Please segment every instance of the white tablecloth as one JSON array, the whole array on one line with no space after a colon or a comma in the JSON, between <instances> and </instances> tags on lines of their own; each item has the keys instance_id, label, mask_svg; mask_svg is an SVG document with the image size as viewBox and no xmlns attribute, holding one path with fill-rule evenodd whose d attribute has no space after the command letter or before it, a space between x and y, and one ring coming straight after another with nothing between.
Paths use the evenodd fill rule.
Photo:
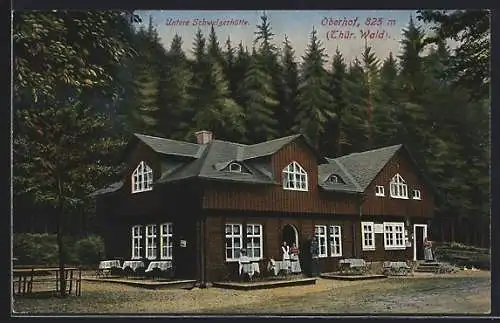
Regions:
<instances>
[{"instance_id":1,"label":"white tablecloth","mask_svg":"<svg viewBox=\"0 0 500 323\"><path fill-rule=\"evenodd\" d=\"M383 268L390 268L398 270L401 269L410 269L406 262L384 262L383 266L385 267Z\"/></svg>"},{"instance_id":2,"label":"white tablecloth","mask_svg":"<svg viewBox=\"0 0 500 323\"><path fill-rule=\"evenodd\" d=\"M122 268L125 269L126 267L130 267L131 269L135 271L138 268L144 268L145 266L143 262L141 261L124 261Z\"/></svg>"},{"instance_id":3,"label":"white tablecloth","mask_svg":"<svg viewBox=\"0 0 500 323\"><path fill-rule=\"evenodd\" d=\"M116 267L120 268L121 267L120 262L119 260L107 260L103 261L100 261L99 265L99 269L110 269Z\"/></svg>"},{"instance_id":4,"label":"white tablecloth","mask_svg":"<svg viewBox=\"0 0 500 323\"><path fill-rule=\"evenodd\" d=\"M147 272L153 271L154 268L157 268L161 270L162 271L166 271L171 268L172 268L172 261L153 261L149 263L148 268L144 271Z\"/></svg>"},{"instance_id":5,"label":"white tablecloth","mask_svg":"<svg viewBox=\"0 0 500 323\"><path fill-rule=\"evenodd\" d=\"M294 273L299 273L303 272L301 270L300 261L297 259L292 259L290 263L291 263L291 272Z\"/></svg>"},{"instance_id":6,"label":"white tablecloth","mask_svg":"<svg viewBox=\"0 0 500 323\"><path fill-rule=\"evenodd\" d=\"M339 261L339 264L345 264L349 266L351 268L359 268L364 267L366 266L366 262L362 259L357 259L351 258L353 259L343 259Z\"/></svg>"},{"instance_id":7,"label":"white tablecloth","mask_svg":"<svg viewBox=\"0 0 500 323\"><path fill-rule=\"evenodd\" d=\"M292 267L291 261L277 261L273 259L271 259L268 265L268 270L274 272L274 275L278 275L278 274L281 270L285 270L287 272L291 271L292 269L291 265ZM300 263L299 266L300 268Z\"/></svg>"}]
</instances>

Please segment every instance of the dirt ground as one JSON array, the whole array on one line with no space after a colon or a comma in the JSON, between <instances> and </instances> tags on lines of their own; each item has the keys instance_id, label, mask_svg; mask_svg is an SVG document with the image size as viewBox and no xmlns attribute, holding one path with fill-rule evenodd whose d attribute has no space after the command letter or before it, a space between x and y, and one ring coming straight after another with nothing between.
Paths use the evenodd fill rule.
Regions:
<instances>
[{"instance_id":1,"label":"dirt ground","mask_svg":"<svg viewBox=\"0 0 500 323\"><path fill-rule=\"evenodd\" d=\"M277 315L354 314L375 314L379 313L392 314L400 313L415 314L484 314L490 313L491 301L491 277L489 271L479 271L440 275L432 274L417 274L413 277L404 277L352 282L318 279L315 285L276 288L264 290L238 291L215 288L186 290L180 289L147 290L135 287L108 283L82 282L82 296L78 297L72 296L65 299L51 298L46 299L22 298L13 299L13 314L60 314L64 313L81 314L139 314L156 313L195 314L256 315L273 314Z\"/></svg>"}]
</instances>

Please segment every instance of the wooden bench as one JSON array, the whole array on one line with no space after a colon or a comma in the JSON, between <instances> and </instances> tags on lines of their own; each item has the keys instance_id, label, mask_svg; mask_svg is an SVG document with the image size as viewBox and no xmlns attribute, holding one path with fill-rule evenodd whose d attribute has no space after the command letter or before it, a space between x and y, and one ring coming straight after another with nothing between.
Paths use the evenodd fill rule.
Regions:
<instances>
[{"instance_id":1,"label":"wooden bench","mask_svg":"<svg viewBox=\"0 0 500 323\"><path fill-rule=\"evenodd\" d=\"M13 271L13 293L16 295L27 295L33 293L33 284L46 284L48 283L55 288L49 288L49 291L57 293L60 292L59 268L15 268ZM64 269L67 290L70 295L73 291L73 286L76 297L81 295L81 269L69 267ZM55 273L55 276L46 277L48 276L37 276L38 273L45 273L43 272ZM78 275L74 275L75 271L78 271Z\"/></svg>"}]
</instances>

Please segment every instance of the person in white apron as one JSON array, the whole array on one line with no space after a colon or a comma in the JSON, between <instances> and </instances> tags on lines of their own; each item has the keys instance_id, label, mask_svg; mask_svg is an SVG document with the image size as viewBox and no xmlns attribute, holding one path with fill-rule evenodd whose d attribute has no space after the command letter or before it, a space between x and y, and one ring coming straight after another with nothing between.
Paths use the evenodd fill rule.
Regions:
<instances>
[{"instance_id":1,"label":"person in white apron","mask_svg":"<svg viewBox=\"0 0 500 323\"><path fill-rule=\"evenodd\" d=\"M286 241L283 241L281 249L282 249L282 257L284 266L287 268L287 272L289 272L291 271L290 252L290 247L288 246Z\"/></svg>"},{"instance_id":2,"label":"person in white apron","mask_svg":"<svg viewBox=\"0 0 500 323\"><path fill-rule=\"evenodd\" d=\"M428 238L426 236L424 239L424 258L425 262L431 262L434 260L432 252L432 242L426 239Z\"/></svg>"}]
</instances>

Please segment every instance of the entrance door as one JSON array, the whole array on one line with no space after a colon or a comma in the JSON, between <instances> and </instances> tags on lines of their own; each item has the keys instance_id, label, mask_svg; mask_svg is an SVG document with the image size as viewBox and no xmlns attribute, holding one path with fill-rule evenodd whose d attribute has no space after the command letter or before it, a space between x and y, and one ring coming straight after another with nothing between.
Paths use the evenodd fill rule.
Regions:
<instances>
[{"instance_id":1,"label":"entrance door","mask_svg":"<svg viewBox=\"0 0 500 323\"><path fill-rule=\"evenodd\" d=\"M283 227L282 234L282 239L280 245L285 240L290 247L295 243L298 249L299 245L298 236L298 232L296 228L292 225L288 224Z\"/></svg>"},{"instance_id":2,"label":"entrance door","mask_svg":"<svg viewBox=\"0 0 500 323\"><path fill-rule=\"evenodd\" d=\"M415 223L413 233L414 231L414 260L424 260L424 250L423 245L425 237L427 237L427 225L421 224L416 224Z\"/></svg>"}]
</instances>

